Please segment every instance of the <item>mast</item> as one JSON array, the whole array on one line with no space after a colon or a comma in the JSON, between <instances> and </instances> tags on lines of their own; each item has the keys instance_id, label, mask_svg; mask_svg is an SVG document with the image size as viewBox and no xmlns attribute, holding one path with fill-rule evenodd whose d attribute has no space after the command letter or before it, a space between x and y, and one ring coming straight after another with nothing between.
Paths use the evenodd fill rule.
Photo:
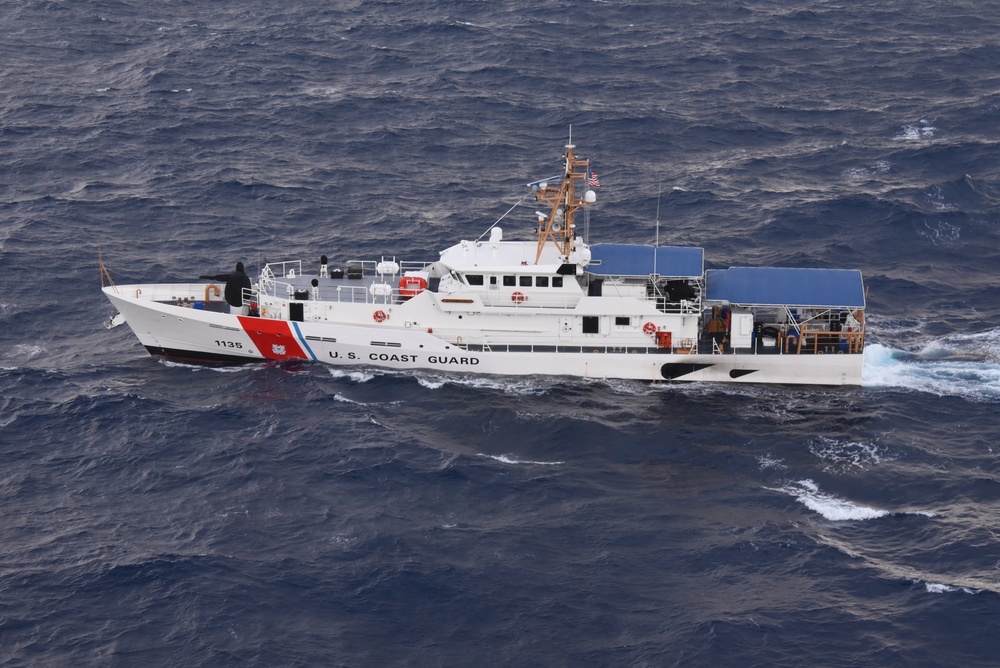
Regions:
<instances>
[{"instance_id":1,"label":"mast","mask_svg":"<svg viewBox=\"0 0 1000 668\"><path fill-rule=\"evenodd\" d=\"M550 241L557 247L563 262L567 262L572 249L572 242L576 238L574 218L577 210L597 200L595 194L587 188L587 179L589 160L576 158L573 153L574 144L568 143L564 160L564 170L561 182L556 188L547 183L542 183L534 188L536 202L549 206L548 214L537 210L538 222L536 233L538 237L535 265L539 262L545 244ZM577 196L578 189L584 192L582 199Z\"/></svg>"}]
</instances>

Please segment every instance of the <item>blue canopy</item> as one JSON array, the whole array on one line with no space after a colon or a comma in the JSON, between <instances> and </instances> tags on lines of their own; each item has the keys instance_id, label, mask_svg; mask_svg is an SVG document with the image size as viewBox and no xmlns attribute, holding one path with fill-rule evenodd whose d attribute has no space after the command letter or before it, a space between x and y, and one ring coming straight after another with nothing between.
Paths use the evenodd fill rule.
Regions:
<instances>
[{"instance_id":1,"label":"blue canopy","mask_svg":"<svg viewBox=\"0 0 1000 668\"><path fill-rule=\"evenodd\" d=\"M859 270L826 269L763 268L734 267L726 270L709 270L706 274L707 299L714 301L727 301L733 304L767 306L791 306L837 308L865 308L865 297L862 276Z\"/></svg>"},{"instance_id":2,"label":"blue canopy","mask_svg":"<svg viewBox=\"0 0 1000 668\"><path fill-rule=\"evenodd\" d=\"M597 244L591 246L592 260L586 269L593 274L607 276L647 276L655 273L666 278L701 278L703 274L703 262L704 252L702 248L619 244Z\"/></svg>"}]
</instances>

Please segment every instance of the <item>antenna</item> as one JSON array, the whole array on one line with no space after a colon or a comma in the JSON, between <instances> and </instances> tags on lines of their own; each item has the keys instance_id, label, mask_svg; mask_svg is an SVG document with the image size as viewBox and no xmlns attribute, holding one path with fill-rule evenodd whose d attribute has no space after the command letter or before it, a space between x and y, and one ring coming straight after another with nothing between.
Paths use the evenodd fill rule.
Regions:
<instances>
[{"instance_id":1,"label":"antenna","mask_svg":"<svg viewBox=\"0 0 1000 668\"><path fill-rule=\"evenodd\" d=\"M656 265L657 255L656 249L658 248L659 240L659 225L660 203L662 191L662 183L661 181L658 187L657 205L656 209L655 226L654 258L653 269L653 274L657 273L657 269Z\"/></svg>"},{"instance_id":2,"label":"antenna","mask_svg":"<svg viewBox=\"0 0 1000 668\"><path fill-rule=\"evenodd\" d=\"M660 219L659 218L660 210L660 206L662 191L662 181L658 187L658 191L656 212L655 225L656 231L655 242L655 246L658 246L659 228Z\"/></svg>"}]
</instances>

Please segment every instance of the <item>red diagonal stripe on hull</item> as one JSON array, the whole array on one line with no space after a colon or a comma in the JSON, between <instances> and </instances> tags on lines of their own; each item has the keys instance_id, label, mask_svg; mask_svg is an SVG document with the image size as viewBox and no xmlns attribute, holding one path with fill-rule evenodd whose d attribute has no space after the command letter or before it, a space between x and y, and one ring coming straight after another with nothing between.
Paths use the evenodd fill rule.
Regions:
<instances>
[{"instance_id":1,"label":"red diagonal stripe on hull","mask_svg":"<svg viewBox=\"0 0 1000 668\"><path fill-rule=\"evenodd\" d=\"M307 355L296 340L287 321L237 316L244 330L254 343L262 356L272 360L307 359Z\"/></svg>"}]
</instances>

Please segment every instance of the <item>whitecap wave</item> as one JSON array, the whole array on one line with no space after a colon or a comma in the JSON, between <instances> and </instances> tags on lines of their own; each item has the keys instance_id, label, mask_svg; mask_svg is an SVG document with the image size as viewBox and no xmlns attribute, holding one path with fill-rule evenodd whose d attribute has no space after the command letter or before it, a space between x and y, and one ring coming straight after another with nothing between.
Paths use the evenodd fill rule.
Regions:
<instances>
[{"instance_id":1,"label":"whitecap wave","mask_svg":"<svg viewBox=\"0 0 1000 668\"><path fill-rule=\"evenodd\" d=\"M919 123L904 125L901 130L892 138L897 141L917 141L934 139L933 138L938 128L933 126L929 120L921 119Z\"/></svg>"},{"instance_id":2,"label":"whitecap wave","mask_svg":"<svg viewBox=\"0 0 1000 668\"><path fill-rule=\"evenodd\" d=\"M944 584L943 583L923 582L928 593L936 593L938 594L956 592L960 591L969 594L979 594L983 590ZM921 581L915 581L918 583Z\"/></svg>"},{"instance_id":3,"label":"whitecap wave","mask_svg":"<svg viewBox=\"0 0 1000 668\"><path fill-rule=\"evenodd\" d=\"M774 490L793 496L799 502L829 520L836 521L845 521L874 519L890 515L890 511L864 506L823 493L812 479L798 481Z\"/></svg>"},{"instance_id":4,"label":"whitecap wave","mask_svg":"<svg viewBox=\"0 0 1000 668\"><path fill-rule=\"evenodd\" d=\"M435 390L445 386L446 383L443 381L433 381L429 379L417 376L417 380L418 384L425 388Z\"/></svg>"},{"instance_id":5,"label":"whitecap wave","mask_svg":"<svg viewBox=\"0 0 1000 668\"><path fill-rule=\"evenodd\" d=\"M376 376L376 374L370 371L352 370L346 370L338 368L331 368L329 371L330 375L335 378L347 378L358 383L365 383L373 380Z\"/></svg>"},{"instance_id":6,"label":"whitecap wave","mask_svg":"<svg viewBox=\"0 0 1000 668\"><path fill-rule=\"evenodd\" d=\"M562 461L548 462L525 460L516 459L507 455L486 455L479 452L478 456L485 457L498 461L505 464L518 465L530 465L551 466L565 464Z\"/></svg>"},{"instance_id":7,"label":"whitecap wave","mask_svg":"<svg viewBox=\"0 0 1000 668\"><path fill-rule=\"evenodd\" d=\"M934 394L938 396L957 396L976 401L1000 401L1000 364L988 360L996 355L996 351L980 350L980 361L944 342L937 342L924 349L928 352L915 354L895 349L879 344L866 346L863 379L863 386L875 388L898 388ZM985 339L995 339L997 334L993 332Z\"/></svg>"}]
</instances>

